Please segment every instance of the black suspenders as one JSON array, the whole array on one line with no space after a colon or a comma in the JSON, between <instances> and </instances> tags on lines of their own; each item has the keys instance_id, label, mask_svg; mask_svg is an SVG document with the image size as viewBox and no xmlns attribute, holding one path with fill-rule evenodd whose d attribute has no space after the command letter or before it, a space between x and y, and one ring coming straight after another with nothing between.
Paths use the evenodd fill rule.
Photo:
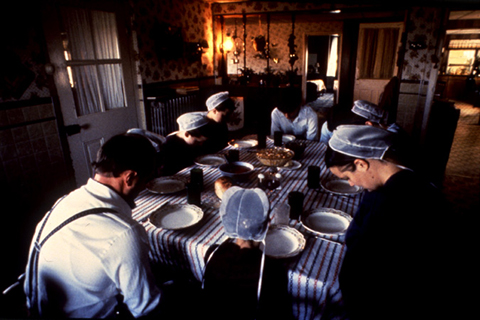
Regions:
<instances>
[{"instance_id":1,"label":"black suspenders","mask_svg":"<svg viewBox=\"0 0 480 320\"><path fill-rule=\"evenodd\" d=\"M71 222L75 220L90 214L96 214L108 212L109 213L117 213L117 211L110 208L94 208L83 211L74 215L66 220L54 229L40 242L42 232L51 213L57 205L63 198L57 202L47 214L40 228L30 255L29 264L29 272L27 281L29 282L29 291L27 294L30 299L30 316L37 317L39 316L38 295L37 297L38 289L38 260L40 251L42 247L49 238L58 231Z\"/></svg>"}]
</instances>

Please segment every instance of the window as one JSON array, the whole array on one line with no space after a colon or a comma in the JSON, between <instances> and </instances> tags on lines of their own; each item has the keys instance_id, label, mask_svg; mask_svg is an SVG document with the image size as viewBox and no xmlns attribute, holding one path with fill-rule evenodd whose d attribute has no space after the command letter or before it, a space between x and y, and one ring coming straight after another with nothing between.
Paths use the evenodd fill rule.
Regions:
<instances>
[{"instance_id":1,"label":"window","mask_svg":"<svg viewBox=\"0 0 480 320\"><path fill-rule=\"evenodd\" d=\"M62 34L64 53L67 64L67 69L76 104L76 111L78 116L86 115L98 112L103 112L116 108L126 107L126 100L116 22L114 13L94 10L67 8L62 8L62 14L64 29Z\"/></svg>"},{"instance_id":2,"label":"window","mask_svg":"<svg viewBox=\"0 0 480 320\"><path fill-rule=\"evenodd\" d=\"M448 57L447 68L446 73L449 75L471 75L472 71L475 60L476 54L476 50L449 50Z\"/></svg>"},{"instance_id":3,"label":"window","mask_svg":"<svg viewBox=\"0 0 480 320\"><path fill-rule=\"evenodd\" d=\"M399 32L399 28L361 28L360 42L360 53L359 78L364 79L390 79L393 75L395 67L395 61L398 42Z\"/></svg>"}]
</instances>

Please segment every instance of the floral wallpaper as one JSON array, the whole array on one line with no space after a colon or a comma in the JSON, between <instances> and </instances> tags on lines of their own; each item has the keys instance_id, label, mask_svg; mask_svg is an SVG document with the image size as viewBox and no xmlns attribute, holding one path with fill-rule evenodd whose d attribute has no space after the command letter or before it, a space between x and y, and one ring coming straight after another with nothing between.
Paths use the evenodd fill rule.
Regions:
<instances>
[{"instance_id":1,"label":"floral wallpaper","mask_svg":"<svg viewBox=\"0 0 480 320\"><path fill-rule=\"evenodd\" d=\"M431 101L427 100L429 96L432 97L435 87L438 74L438 70L434 67L439 58L437 52L438 41L440 40L439 33L442 28L441 24L443 20L441 8L414 7L409 10L408 19L406 26L407 33L402 74L400 82L397 116L397 123L401 126L408 132L415 136L421 132L423 126L425 113L425 108L430 106Z\"/></svg>"},{"instance_id":2,"label":"floral wallpaper","mask_svg":"<svg viewBox=\"0 0 480 320\"><path fill-rule=\"evenodd\" d=\"M266 15L259 16L247 19L246 31L247 35L246 48L246 67L251 69L257 74L266 72L267 60L261 53L255 51L254 44L254 38L263 35L266 40L269 36L270 42L270 53L269 67L273 73L284 73L292 69L289 63L289 51L288 40L293 31L295 36L296 53L299 59L294 64L294 69L298 69L296 74L303 74L305 65L303 55L306 35L311 35L342 34L343 24L341 21L335 21L311 23L299 21L295 21L294 26L294 31L292 28L291 16L286 16L277 17L272 13L269 29L268 27ZM237 25L237 33L242 45L244 36L242 19L241 19L226 19L225 28L225 32L232 34L235 28L235 20ZM228 52L228 74L237 74L240 70L244 68L244 54L240 50L239 61L238 65L233 63L233 52Z\"/></svg>"},{"instance_id":3,"label":"floral wallpaper","mask_svg":"<svg viewBox=\"0 0 480 320\"><path fill-rule=\"evenodd\" d=\"M405 58L403 66L403 74L402 78L406 80L424 80L428 81L431 72L438 69L431 69L432 58L436 53L437 42L439 38L440 26L442 19L442 11L437 8L415 7L410 11L410 18L407 24L407 40L405 54ZM417 44L424 43L426 48L417 50L410 48L410 44Z\"/></svg>"},{"instance_id":4,"label":"floral wallpaper","mask_svg":"<svg viewBox=\"0 0 480 320\"><path fill-rule=\"evenodd\" d=\"M214 75L214 51L219 49L214 47L213 22L213 15L270 12L308 11L309 10L330 8L330 5L322 5L302 3L268 2L212 3L195 0L178 1L170 0L129 0L131 12L134 17L133 30L137 33L138 43L138 52L139 72L144 83L149 83L187 79ZM159 30L155 27L160 23L169 26L180 33L184 42L197 42L206 39L208 46L200 61L191 62L179 53L176 58L166 59L159 55L156 48L161 38L153 30ZM270 28L270 42L277 45L271 48L272 57L278 56L279 64L270 63L270 67L274 70L283 72L290 69L288 62L288 38L292 31L291 16L283 17L282 21L276 20L273 13ZM267 27L266 16L263 16L261 22L256 18L247 22L247 67L253 69L257 73L266 71L266 60L256 57L251 38L260 34L267 35ZM297 53L303 51L303 35L310 33L340 33L342 28L342 22L331 22L305 23L298 21L295 25L295 41ZM299 68L298 72L303 72L303 59L298 59L295 64L294 68ZM243 39L243 27L240 17L237 21L237 30ZM226 19L229 23L225 29L233 32L235 19ZM172 43L166 43L165 46L170 45L170 50L176 50ZM230 68L236 71L237 65L230 64ZM239 66L243 68L243 57ZM215 55L219 54L218 50Z\"/></svg>"},{"instance_id":5,"label":"floral wallpaper","mask_svg":"<svg viewBox=\"0 0 480 320\"><path fill-rule=\"evenodd\" d=\"M209 76L213 75L213 62L212 55L213 51L212 18L211 4L209 2L192 0L177 1L171 0L130 0L130 7L134 18L133 29L137 35L138 45L138 51L139 71L144 82L148 83ZM184 46L188 43L196 43L206 39L208 46L200 60L192 62L185 54ZM162 36L161 31L164 26L171 29L170 33L175 33L170 39L175 41L165 41L169 37ZM182 39L177 39L175 35L179 35ZM164 53L168 58L162 58ZM176 54L176 57L168 56Z\"/></svg>"}]
</instances>

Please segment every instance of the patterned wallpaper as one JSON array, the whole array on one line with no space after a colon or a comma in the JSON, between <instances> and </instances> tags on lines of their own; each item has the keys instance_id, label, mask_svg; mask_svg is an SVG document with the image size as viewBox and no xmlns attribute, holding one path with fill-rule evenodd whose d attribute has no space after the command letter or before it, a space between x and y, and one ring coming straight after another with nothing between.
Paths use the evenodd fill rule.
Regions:
<instances>
[{"instance_id":1,"label":"patterned wallpaper","mask_svg":"<svg viewBox=\"0 0 480 320\"><path fill-rule=\"evenodd\" d=\"M291 16L287 16L283 15L279 17L272 13L269 29L268 27L266 15L258 16L247 19L246 34L247 32L246 51L246 67L251 69L256 73L264 73L267 66L267 60L254 50L254 38L261 35L270 38L270 57L269 66L272 72L277 73L283 73L290 70L288 40L292 31L292 27ZM294 65L294 69L298 69L297 74L303 74L304 70L304 60L301 54L304 50L305 38L306 35L311 35L342 34L343 23L340 21L335 21L311 23L302 22L300 18L295 18L294 30L296 51L299 58ZM238 19L226 19L225 26L225 32L230 32L232 35L235 28L235 20L237 24L237 35L241 38L243 44L243 23L241 18ZM240 62L237 64L233 64L233 55L230 51L228 55L228 74L237 74L237 68L244 68L244 56L242 51L239 57ZM273 58L278 59L278 63L274 62Z\"/></svg>"},{"instance_id":2,"label":"patterned wallpaper","mask_svg":"<svg viewBox=\"0 0 480 320\"><path fill-rule=\"evenodd\" d=\"M402 78L405 80L423 80L428 81L433 70L438 71L438 69L432 69L432 56L435 55L442 19L441 15L442 11L437 8L416 7L411 9L409 20L407 26L407 43L403 68L403 73ZM414 50L409 48L409 43L418 43L422 42L426 44L426 49Z\"/></svg>"},{"instance_id":3,"label":"patterned wallpaper","mask_svg":"<svg viewBox=\"0 0 480 320\"><path fill-rule=\"evenodd\" d=\"M133 28L138 38L138 57L140 68L140 73L144 83L158 82L200 77L213 75L213 60L212 11L208 2L192 0L177 1L173 0L129 0L134 20ZM180 53L176 59L158 59L158 46L165 47L167 55L177 50L183 51L172 43L162 43L162 37L157 33L159 23L169 25L173 31L178 31L183 41L195 43L205 39L209 47L203 55L201 61L191 62Z\"/></svg>"},{"instance_id":4,"label":"patterned wallpaper","mask_svg":"<svg viewBox=\"0 0 480 320\"><path fill-rule=\"evenodd\" d=\"M213 57L214 53L213 14L238 14L244 13L305 11L330 7L330 5L320 5L301 3L269 2L248 2L213 4L207 2L194 0L179 1L167 0L129 0L134 20L134 28L138 38L138 58L141 76L144 83L148 83L178 80L215 75ZM159 22L168 24L181 32L182 37L185 42L197 42L201 40L207 40L209 47L202 56L201 62L191 62L180 56L175 59L158 59L155 36L152 31ZM272 14L270 30L270 42L278 45L271 49L271 55L279 58L279 64L270 63L270 67L274 70L282 72L289 70L287 41L292 30L291 17L283 15L282 21L275 18L275 14ZM266 36L267 26L265 14L262 18L260 29L258 18L251 18L247 23L247 67L252 69L257 73L266 71L266 59L256 59L251 38L261 34ZM332 22L304 23L296 20L295 29L297 52L303 52L303 35L311 33L340 33L342 28L342 22ZM243 27L240 17L237 21L237 27L239 34L243 39ZM229 29L233 32L235 19L226 19L228 24L225 30ZM303 72L303 60L299 59L295 64L294 68L299 68L298 72ZM243 57L241 57L241 65L243 69ZM237 67L230 64L234 71Z\"/></svg>"}]
</instances>

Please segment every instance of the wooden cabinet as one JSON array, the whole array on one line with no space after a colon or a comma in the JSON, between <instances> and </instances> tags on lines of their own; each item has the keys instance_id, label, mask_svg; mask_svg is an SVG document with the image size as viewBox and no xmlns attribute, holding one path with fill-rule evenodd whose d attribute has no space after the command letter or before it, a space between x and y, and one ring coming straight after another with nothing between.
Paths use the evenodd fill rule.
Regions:
<instances>
[{"instance_id":1,"label":"wooden cabinet","mask_svg":"<svg viewBox=\"0 0 480 320\"><path fill-rule=\"evenodd\" d=\"M467 76L439 76L437 83L437 88L436 93L439 98L446 99L457 100L475 104L478 99L479 92L480 88L480 79L469 80Z\"/></svg>"}]
</instances>

